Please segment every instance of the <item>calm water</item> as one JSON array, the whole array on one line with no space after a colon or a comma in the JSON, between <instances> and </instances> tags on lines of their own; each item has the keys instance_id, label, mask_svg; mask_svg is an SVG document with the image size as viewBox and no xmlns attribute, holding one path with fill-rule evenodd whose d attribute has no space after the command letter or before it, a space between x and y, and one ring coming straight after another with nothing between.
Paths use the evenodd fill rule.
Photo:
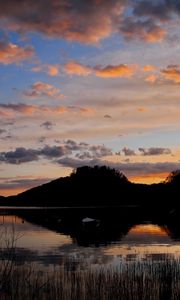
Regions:
<instances>
[{"instance_id":1,"label":"calm water","mask_svg":"<svg viewBox=\"0 0 180 300\"><path fill-rule=\"evenodd\" d=\"M85 268L87 264L96 267L99 265L115 265L120 261L150 260L161 261L165 259L180 259L180 242L178 238L174 238L174 233L170 232L171 225L158 225L154 222L146 221L140 222L136 221L131 224L120 220L113 225L112 219L108 221L106 216L106 221L97 219L89 218L89 216L80 215L78 219L73 219L74 212L71 212L69 219L60 217L59 219L55 213L49 219L49 214L35 213L33 211L16 213L1 211L0 220L1 248L6 247L8 242L12 240L12 235L15 239L15 244L16 258L18 265L26 261L41 266L50 268L63 265L66 259L71 261L78 262L81 268Z\"/></svg>"}]
</instances>

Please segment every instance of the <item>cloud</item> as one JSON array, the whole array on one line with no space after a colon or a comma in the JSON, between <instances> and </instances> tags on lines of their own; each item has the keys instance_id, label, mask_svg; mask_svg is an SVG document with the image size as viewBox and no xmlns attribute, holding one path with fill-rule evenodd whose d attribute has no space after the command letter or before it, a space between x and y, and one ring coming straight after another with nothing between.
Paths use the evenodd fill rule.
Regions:
<instances>
[{"instance_id":1,"label":"cloud","mask_svg":"<svg viewBox=\"0 0 180 300\"><path fill-rule=\"evenodd\" d=\"M40 150L39 151L39 155L42 155L47 158L54 158L59 157L73 153L64 145L60 146L50 146L46 145L45 147Z\"/></svg>"},{"instance_id":2,"label":"cloud","mask_svg":"<svg viewBox=\"0 0 180 300\"><path fill-rule=\"evenodd\" d=\"M161 0L147 0L138 1L134 0L130 1L126 0L91 0L87 1L81 0L66 0L62 1L52 0L9 0L0 2L0 20L1 27L12 31L23 32L38 32L47 36L61 38L73 41L77 41L83 43L96 44L101 40L108 37L112 34L118 32L127 39L137 38L143 41L152 42L162 41L166 35L166 31L162 28L168 21L172 21L174 16L179 16L180 12L179 1Z\"/></svg>"},{"instance_id":3,"label":"cloud","mask_svg":"<svg viewBox=\"0 0 180 300\"><path fill-rule=\"evenodd\" d=\"M134 9L134 14L141 17L149 16L163 21L163 22L173 18L173 13L176 14L180 14L180 8L179 1L163 0L158 0L154 1L150 0L143 0L135 2Z\"/></svg>"},{"instance_id":4,"label":"cloud","mask_svg":"<svg viewBox=\"0 0 180 300\"><path fill-rule=\"evenodd\" d=\"M9 29L18 31L29 32L39 32L49 36L64 38L68 40L74 40L86 43L96 43L100 40L110 35L110 33L114 30L114 26L116 19L121 17L126 0L99 0L94 0L88 1L80 0L76 1L72 0L61 1L43 0L35 1L37 0L24 0L19 2L19 0L8 0L7 2L1 1L0 6L0 16L3 26Z\"/></svg>"},{"instance_id":5,"label":"cloud","mask_svg":"<svg viewBox=\"0 0 180 300\"><path fill-rule=\"evenodd\" d=\"M43 122L40 126L45 128L47 130L51 130L53 126L53 123L49 121L44 121L46 122Z\"/></svg>"},{"instance_id":6,"label":"cloud","mask_svg":"<svg viewBox=\"0 0 180 300\"><path fill-rule=\"evenodd\" d=\"M64 66L64 70L67 74L71 75L86 76L92 73L92 69L81 64L75 61L71 61L67 62Z\"/></svg>"},{"instance_id":7,"label":"cloud","mask_svg":"<svg viewBox=\"0 0 180 300\"><path fill-rule=\"evenodd\" d=\"M59 73L60 66L57 64L44 64L46 65L41 65L33 67L31 70L31 71L36 72L44 72L53 77L57 76Z\"/></svg>"},{"instance_id":8,"label":"cloud","mask_svg":"<svg viewBox=\"0 0 180 300\"><path fill-rule=\"evenodd\" d=\"M61 166L68 167L72 168L72 169L83 166L91 166L100 165L98 166L106 165L112 168L114 168L122 172L127 176L140 176L152 174L169 173L173 171L174 170L180 169L180 163L170 162L145 163L145 162L130 163L130 162L123 163L117 162L111 162L106 160L96 159L86 159L82 160L75 158L69 157L65 157L60 159L59 158L58 162Z\"/></svg>"},{"instance_id":9,"label":"cloud","mask_svg":"<svg viewBox=\"0 0 180 300\"><path fill-rule=\"evenodd\" d=\"M159 76L153 74L148 76L145 78L146 83L147 82L154 83L157 81L158 77Z\"/></svg>"},{"instance_id":10,"label":"cloud","mask_svg":"<svg viewBox=\"0 0 180 300\"><path fill-rule=\"evenodd\" d=\"M89 146L89 151L93 154L91 155L97 158L107 156L111 156L113 154L111 149L110 149L103 145L104 146L98 145L96 146Z\"/></svg>"},{"instance_id":11,"label":"cloud","mask_svg":"<svg viewBox=\"0 0 180 300\"><path fill-rule=\"evenodd\" d=\"M2 115L2 117L7 117L11 116L12 118L12 113L16 113L28 116L29 115L30 116L35 114L40 115L44 114L45 115L50 114L54 115L63 114L69 112L77 112L87 114L91 114L95 112L93 108L73 106L53 106L37 105L33 105L21 103L14 104L8 103L10 104L4 104L0 103L0 115Z\"/></svg>"},{"instance_id":12,"label":"cloud","mask_svg":"<svg viewBox=\"0 0 180 300\"><path fill-rule=\"evenodd\" d=\"M143 113L148 111L149 110L145 107L139 107L138 109L138 113L139 112Z\"/></svg>"},{"instance_id":13,"label":"cloud","mask_svg":"<svg viewBox=\"0 0 180 300\"><path fill-rule=\"evenodd\" d=\"M0 64L8 65L13 63L18 64L23 61L32 58L34 54L34 50L32 46L28 46L24 47L24 48L12 43L7 43L3 41L0 41Z\"/></svg>"},{"instance_id":14,"label":"cloud","mask_svg":"<svg viewBox=\"0 0 180 300\"><path fill-rule=\"evenodd\" d=\"M0 129L0 135L7 132L6 131L5 129Z\"/></svg>"},{"instance_id":15,"label":"cloud","mask_svg":"<svg viewBox=\"0 0 180 300\"><path fill-rule=\"evenodd\" d=\"M19 147L18 149L17 147L15 151L1 152L0 155L0 162L5 162L11 164L19 164L27 162L35 161L38 160L38 154L37 150L30 149L26 149L23 147Z\"/></svg>"},{"instance_id":16,"label":"cloud","mask_svg":"<svg viewBox=\"0 0 180 300\"><path fill-rule=\"evenodd\" d=\"M133 17L127 17L129 18L125 18L124 22L121 23L119 29L120 31L124 36L127 40L136 39L137 39L151 43L161 42L165 37L166 35L166 30L162 28L157 24L156 25L153 19L140 20L139 18L138 20Z\"/></svg>"},{"instance_id":17,"label":"cloud","mask_svg":"<svg viewBox=\"0 0 180 300\"><path fill-rule=\"evenodd\" d=\"M97 66L94 68L96 76L99 77L106 78L110 78L123 77L128 78L132 76L135 71L135 70L134 66L129 66L125 64L121 64L114 66L110 65L103 67Z\"/></svg>"},{"instance_id":18,"label":"cloud","mask_svg":"<svg viewBox=\"0 0 180 300\"><path fill-rule=\"evenodd\" d=\"M145 65L143 68L144 73L145 72L149 72L157 70L156 69L156 67L152 65Z\"/></svg>"},{"instance_id":19,"label":"cloud","mask_svg":"<svg viewBox=\"0 0 180 300\"><path fill-rule=\"evenodd\" d=\"M105 117L103 118L109 119L113 118L109 115L107 114L103 116Z\"/></svg>"},{"instance_id":20,"label":"cloud","mask_svg":"<svg viewBox=\"0 0 180 300\"><path fill-rule=\"evenodd\" d=\"M33 105L27 105L22 103L19 103L15 104L0 104L0 108L5 110L6 111L10 111L8 110L20 113L30 115L28 114L32 114L37 111L38 107L39 106Z\"/></svg>"},{"instance_id":21,"label":"cloud","mask_svg":"<svg viewBox=\"0 0 180 300\"><path fill-rule=\"evenodd\" d=\"M108 65L103 67L101 66L89 67L91 66L86 66L75 61L68 61L64 66L64 71L68 74L70 75L87 76L91 74L102 78L113 78L122 77L127 78L131 77L134 73L136 69L136 66L134 65L121 64L117 65Z\"/></svg>"},{"instance_id":22,"label":"cloud","mask_svg":"<svg viewBox=\"0 0 180 300\"><path fill-rule=\"evenodd\" d=\"M23 92L24 95L28 97L34 97L32 98L41 97L46 97L59 98L63 97L62 93L61 95L61 90L52 85L51 84L39 81L35 83L34 83L29 90Z\"/></svg>"},{"instance_id":23,"label":"cloud","mask_svg":"<svg viewBox=\"0 0 180 300\"><path fill-rule=\"evenodd\" d=\"M137 149L142 153L143 156L160 155L167 154L171 154L171 150L168 148L164 148L152 147L150 148L141 148Z\"/></svg>"},{"instance_id":24,"label":"cloud","mask_svg":"<svg viewBox=\"0 0 180 300\"><path fill-rule=\"evenodd\" d=\"M168 80L172 81L176 83L180 83L180 67L177 65L171 65L169 66L165 69L162 70L161 73L164 78Z\"/></svg>"},{"instance_id":25,"label":"cloud","mask_svg":"<svg viewBox=\"0 0 180 300\"><path fill-rule=\"evenodd\" d=\"M95 109L88 107L79 107L80 112L83 113L87 114L91 114L95 113Z\"/></svg>"},{"instance_id":26,"label":"cloud","mask_svg":"<svg viewBox=\"0 0 180 300\"><path fill-rule=\"evenodd\" d=\"M122 152L123 152L125 156L135 156L136 155L135 151L126 147L125 146L122 150Z\"/></svg>"},{"instance_id":27,"label":"cloud","mask_svg":"<svg viewBox=\"0 0 180 300\"><path fill-rule=\"evenodd\" d=\"M47 71L47 73L51 76L57 76L59 72L59 66L57 65L52 65L48 64L50 65L46 65Z\"/></svg>"},{"instance_id":28,"label":"cloud","mask_svg":"<svg viewBox=\"0 0 180 300\"><path fill-rule=\"evenodd\" d=\"M100 158L111 155L113 154L111 150L103 145L90 145L86 143L77 143L71 139L66 141L62 142L58 146L56 145L52 146L46 145L44 147L37 149L27 149L23 147L16 148L14 151L0 152L0 162L11 164L19 164L23 163L36 161L41 158L52 159L58 159L62 157L69 156L75 156L80 159L89 158Z\"/></svg>"}]
</instances>

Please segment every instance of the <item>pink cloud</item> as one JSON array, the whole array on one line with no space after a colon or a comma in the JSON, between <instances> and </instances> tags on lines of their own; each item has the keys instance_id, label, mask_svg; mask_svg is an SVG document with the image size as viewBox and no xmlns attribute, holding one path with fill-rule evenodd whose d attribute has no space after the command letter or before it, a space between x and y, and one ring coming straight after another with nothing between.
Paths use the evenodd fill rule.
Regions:
<instances>
[{"instance_id":1,"label":"pink cloud","mask_svg":"<svg viewBox=\"0 0 180 300\"><path fill-rule=\"evenodd\" d=\"M75 61L71 61L67 62L64 66L64 70L67 74L72 75L86 76L92 73L92 69L89 67L83 65Z\"/></svg>"},{"instance_id":2,"label":"pink cloud","mask_svg":"<svg viewBox=\"0 0 180 300\"><path fill-rule=\"evenodd\" d=\"M43 97L43 96L47 97L58 98L58 99L63 97L62 93L61 95L61 90L52 85L51 84L39 81L39 82L34 83L29 90L24 91L23 94L28 97L32 97L34 98L39 97Z\"/></svg>"},{"instance_id":3,"label":"pink cloud","mask_svg":"<svg viewBox=\"0 0 180 300\"><path fill-rule=\"evenodd\" d=\"M12 43L6 43L0 42L0 63L3 64L7 65L10 64L15 63L17 64L25 60L27 60L33 57L34 53L33 47L29 46L24 47L24 48Z\"/></svg>"}]
</instances>

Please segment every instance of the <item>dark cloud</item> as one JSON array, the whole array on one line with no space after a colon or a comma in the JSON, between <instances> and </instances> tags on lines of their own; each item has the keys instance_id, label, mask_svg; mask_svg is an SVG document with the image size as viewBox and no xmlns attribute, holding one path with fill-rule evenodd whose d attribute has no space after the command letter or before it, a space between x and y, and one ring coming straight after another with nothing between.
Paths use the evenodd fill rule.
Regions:
<instances>
[{"instance_id":1,"label":"dark cloud","mask_svg":"<svg viewBox=\"0 0 180 300\"><path fill-rule=\"evenodd\" d=\"M6 136L1 137L1 140L9 140L14 138L14 136L13 135L9 133L10 134L4 135ZM17 138L16 137L16 139L17 139Z\"/></svg>"},{"instance_id":2,"label":"dark cloud","mask_svg":"<svg viewBox=\"0 0 180 300\"><path fill-rule=\"evenodd\" d=\"M119 29L120 31L124 36L127 40L133 39L137 39L145 41L152 43L163 40L166 34L166 31L157 24L155 23L154 19L151 18L143 20L141 19L137 19L132 16L131 17L125 18L123 22L120 24Z\"/></svg>"},{"instance_id":3,"label":"dark cloud","mask_svg":"<svg viewBox=\"0 0 180 300\"><path fill-rule=\"evenodd\" d=\"M140 1L132 0L86 0L67 0L63 1L51 0L9 0L0 2L0 30L5 28L19 32L38 32L50 36L87 43L98 43L101 39L105 38L118 31L127 38L137 37L146 41L161 40L164 36L164 32L161 26L163 26L165 21L172 19L174 14L178 15L180 12L180 4L178 0L144 0ZM23 52L31 51L27 47ZM53 70L52 74L57 73L57 70ZM128 18L127 15L132 17L133 20Z\"/></svg>"},{"instance_id":4,"label":"dark cloud","mask_svg":"<svg viewBox=\"0 0 180 300\"><path fill-rule=\"evenodd\" d=\"M125 156L132 156L136 155L135 151L126 147L125 146L122 150L122 152L123 152Z\"/></svg>"},{"instance_id":5,"label":"dark cloud","mask_svg":"<svg viewBox=\"0 0 180 300\"><path fill-rule=\"evenodd\" d=\"M112 150L104 146L99 145L95 146L88 146L90 145L86 146L85 147L88 150L86 151L75 154L77 155L75 156L82 160L87 159L95 159L107 156L109 156L113 155ZM82 150L84 149L84 145L83 147L82 145Z\"/></svg>"},{"instance_id":6,"label":"dark cloud","mask_svg":"<svg viewBox=\"0 0 180 300\"><path fill-rule=\"evenodd\" d=\"M53 127L53 123L49 121L44 121L46 122L43 122L40 126L46 129L47 130L51 130Z\"/></svg>"},{"instance_id":7,"label":"dark cloud","mask_svg":"<svg viewBox=\"0 0 180 300\"><path fill-rule=\"evenodd\" d=\"M91 155L97 158L103 157L106 156L111 156L113 154L111 149L104 146L105 145L100 146L102 145L97 145L93 146L89 146L89 151L93 154Z\"/></svg>"},{"instance_id":8,"label":"dark cloud","mask_svg":"<svg viewBox=\"0 0 180 300\"><path fill-rule=\"evenodd\" d=\"M38 151L36 150L30 149L26 149L22 147L19 147L18 149L17 147L15 151L1 152L0 155L0 161L12 164L19 164L27 162L34 161L38 160Z\"/></svg>"},{"instance_id":9,"label":"dark cloud","mask_svg":"<svg viewBox=\"0 0 180 300\"><path fill-rule=\"evenodd\" d=\"M84 144L79 144L76 142L72 140L67 140L66 142L65 140L66 147L68 150L73 151L78 151L87 146ZM87 145L88 147L88 144Z\"/></svg>"},{"instance_id":10,"label":"dark cloud","mask_svg":"<svg viewBox=\"0 0 180 300\"><path fill-rule=\"evenodd\" d=\"M71 140L66 140L68 141L61 142L61 144L57 146L58 145L52 146L46 145L42 148L36 149L27 149L23 147L16 148L14 151L0 152L0 162L2 162L12 164L19 164L27 162L37 161L38 160L42 157L48 159L56 159L67 156L71 156L76 155L74 156L81 158L79 159L92 158L99 158L107 156L113 154L111 150L103 145L91 145L84 143L76 143L75 141Z\"/></svg>"},{"instance_id":11,"label":"dark cloud","mask_svg":"<svg viewBox=\"0 0 180 300\"><path fill-rule=\"evenodd\" d=\"M104 118L110 119L111 118L112 118L110 115L106 114L105 116L104 114Z\"/></svg>"},{"instance_id":12,"label":"dark cloud","mask_svg":"<svg viewBox=\"0 0 180 300\"><path fill-rule=\"evenodd\" d=\"M1 103L0 106L0 108L7 110L11 110L16 112L21 113L27 114L32 113L37 110L37 106L33 105L29 105L21 103L11 104L12 103L6 104Z\"/></svg>"},{"instance_id":13,"label":"dark cloud","mask_svg":"<svg viewBox=\"0 0 180 300\"><path fill-rule=\"evenodd\" d=\"M5 129L0 129L0 135L7 132L6 131Z\"/></svg>"},{"instance_id":14,"label":"dark cloud","mask_svg":"<svg viewBox=\"0 0 180 300\"><path fill-rule=\"evenodd\" d=\"M39 143L44 143L46 139L46 137L45 136L41 136L38 140Z\"/></svg>"},{"instance_id":15,"label":"dark cloud","mask_svg":"<svg viewBox=\"0 0 180 300\"><path fill-rule=\"evenodd\" d=\"M142 17L145 16L149 16L157 18L163 20L163 21L168 19L171 17L171 13L170 6L166 3L168 2L172 2L174 1L169 1L163 0L165 1L159 0L154 1L152 0L146 0L144 1L139 1L135 2L134 10L134 14Z\"/></svg>"},{"instance_id":16,"label":"dark cloud","mask_svg":"<svg viewBox=\"0 0 180 300\"><path fill-rule=\"evenodd\" d=\"M49 36L53 36L87 43L92 42L96 43L102 38L107 37L111 32L116 19L121 16L124 4L128 1L124 0L90 0L86 1L82 0L68 0L64 1L48 0L9 0L0 2L0 18L4 21L0 23L5 27L18 31L30 32L37 31Z\"/></svg>"},{"instance_id":17,"label":"dark cloud","mask_svg":"<svg viewBox=\"0 0 180 300\"><path fill-rule=\"evenodd\" d=\"M89 152L88 151L81 153L77 153L76 156L78 158L81 160L92 159L93 159L93 155Z\"/></svg>"},{"instance_id":18,"label":"dark cloud","mask_svg":"<svg viewBox=\"0 0 180 300\"><path fill-rule=\"evenodd\" d=\"M68 155L72 153L67 147L63 145L64 146L46 146L40 150L39 151L39 155L42 155L46 157L47 158L52 158L61 157L65 155Z\"/></svg>"},{"instance_id":19,"label":"dark cloud","mask_svg":"<svg viewBox=\"0 0 180 300\"><path fill-rule=\"evenodd\" d=\"M64 157L59 160L58 161L59 164L65 167L75 168L79 167L84 166L106 165L112 168L114 168L122 172L127 176L139 176L152 174L169 173L173 170L180 169L180 163L169 162L165 162L161 163L162 162L152 163L145 163L143 162L139 163L139 162L135 163L125 162L126 163L110 162L105 160L95 159L86 159L82 160L75 158Z\"/></svg>"},{"instance_id":20,"label":"dark cloud","mask_svg":"<svg viewBox=\"0 0 180 300\"><path fill-rule=\"evenodd\" d=\"M171 19L173 16L173 14L180 14L180 4L179 0L144 0L140 1L134 1L134 14L142 17L146 16L150 16L158 19L164 21Z\"/></svg>"},{"instance_id":21,"label":"dark cloud","mask_svg":"<svg viewBox=\"0 0 180 300\"><path fill-rule=\"evenodd\" d=\"M156 155L171 154L171 150L168 148L164 148L152 147L150 148L141 148L137 149L141 152L142 155L147 156Z\"/></svg>"}]
</instances>

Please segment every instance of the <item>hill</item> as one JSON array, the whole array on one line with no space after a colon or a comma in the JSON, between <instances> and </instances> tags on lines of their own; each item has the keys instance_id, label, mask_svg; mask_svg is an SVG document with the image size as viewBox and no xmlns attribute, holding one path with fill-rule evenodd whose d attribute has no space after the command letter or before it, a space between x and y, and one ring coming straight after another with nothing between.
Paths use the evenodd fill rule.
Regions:
<instances>
[{"instance_id":1,"label":"hill","mask_svg":"<svg viewBox=\"0 0 180 300\"><path fill-rule=\"evenodd\" d=\"M6 198L0 198L0 205L31 206L39 206L48 207L55 206L59 207L98 206L111 206L134 205L154 209L168 209L176 207L179 207L179 202L178 197L180 190L180 171L175 171L170 174L165 182L157 184L148 185L131 183L123 173L105 166L101 166L90 167L87 166L78 168L69 176L57 179L50 182L26 191L15 196L11 196Z\"/></svg>"}]
</instances>

